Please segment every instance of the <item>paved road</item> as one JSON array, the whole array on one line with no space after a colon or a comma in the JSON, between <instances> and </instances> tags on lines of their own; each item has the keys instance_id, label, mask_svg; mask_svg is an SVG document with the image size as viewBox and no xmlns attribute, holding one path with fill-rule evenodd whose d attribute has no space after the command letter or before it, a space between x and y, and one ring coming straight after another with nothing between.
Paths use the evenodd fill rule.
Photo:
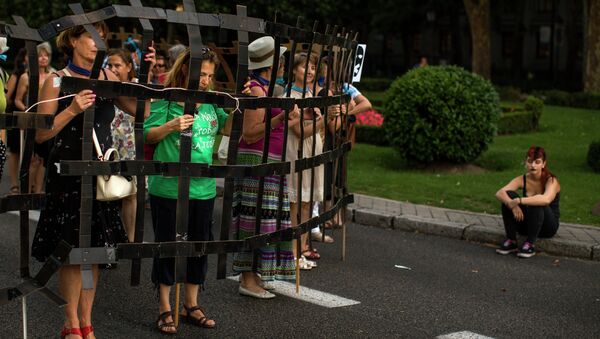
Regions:
<instances>
[{"instance_id":1,"label":"paved road","mask_svg":"<svg viewBox=\"0 0 600 339\"><path fill-rule=\"evenodd\" d=\"M523 337L600 337L600 262L541 255L528 260L498 256L490 248L458 240L350 224L348 231L348 254L345 262L340 261L341 244L322 245L318 248L323 255L318 268L301 275L304 286L360 301L358 305L336 308L327 308L280 295L273 300L261 301L239 296L236 292L237 283L231 280L217 281L214 276L215 257L210 258L210 278L200 301L218 324L215 330L198 329L185 324L180 327L179 337L248 338L306 337L317 338L431 338L444 334L465 330L496 338ZM100 279L94 317L98 338L161 338L152 326L157 314L157 298L149 282L150 260L144 262L142 286L128 287L129 262L121 263L117 269L103 272ZM17 247L16 215L0 215L0 232L4 235L0 241L0 287L12 286L18 283L16 253ZM62 324L62 312L45 298L35 295L29 299L29 336L39 338L56 337ZM0 338L12 338L21 336L20 303L0 307ZM56 291L56 279L52 278L50 287ZM412 270L396 268L395 265L407 266Z\"/></svg>"}]
</instances>

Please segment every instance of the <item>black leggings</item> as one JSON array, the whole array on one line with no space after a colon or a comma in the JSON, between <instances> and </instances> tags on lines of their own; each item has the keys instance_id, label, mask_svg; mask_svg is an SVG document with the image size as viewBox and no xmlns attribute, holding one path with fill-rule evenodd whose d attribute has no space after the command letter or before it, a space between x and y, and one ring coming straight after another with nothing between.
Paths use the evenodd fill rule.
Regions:
<instances>
[{"instance_id":1,"label":"black leggings","mask_svg":"<svg viewBox=\"0 0 600 339\"><path fill-rule=\"evenodd\" d=\"M176 212L177 200L159 197L150 194L151 211L155 238L156 242L176 241ZM214 204L214 198L206 200L190 200L188 213L189 213L187 240L192 241L213 241L212 228L212 216ZM152 272L152 282L156 285L160 284L169 285L173 285L175 281L175 258L166 258L162 259L154 258ZM187 258L187 265L186 282L193 284L203 285L206 277L207 269L207 255L199 257L191 257Z\"/></svg>"},{"instance_id":2,"label":"black leggings","mask_svg":"<svg viewBox=\"0 0 600 339\"><path fill-rule=\"evenodd\" d=\"M516 221L512 212L509 208L502 204L502 215L507 238L515 241L518 233L527 236L527 242L534 243L538 237L543 238L549 238L555 235L559 226L559 221L549 206L539 206L519 205L523 212L525 218L521 221ZM507 191L508 196L513 199L519 197L518 193L511 191Z\"/></svg>"}]
</instances>

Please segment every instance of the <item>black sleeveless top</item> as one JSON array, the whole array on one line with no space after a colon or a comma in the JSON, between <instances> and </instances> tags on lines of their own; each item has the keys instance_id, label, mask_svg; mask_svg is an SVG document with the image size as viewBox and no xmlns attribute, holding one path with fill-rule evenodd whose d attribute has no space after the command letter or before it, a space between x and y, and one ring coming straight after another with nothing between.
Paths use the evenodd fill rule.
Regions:
<instances>
[{"instance_id":1,"label":"black sleeveless top","mask_svg":"<svg viewBox=\"0 0 600 339\"><path fill-rule=\"evenodd\" d=\"M61 239L65 240L73 246L78 247L79 239L81 192L81 176L62 176L58 171L60 160L82 160L83 124L83 113L73 118L55 137L53 146L48 159L46 183L46 203L41 213L32 244L32 256L42 262L52 253ZM92 209L91 242L92 247L112 246L117 243L127 241L119 212L120 201L103 202L94 200ZM99 143L103 153L112 146L111 123L115 116L115 108L113 100L97 97L95 104L96 108L93 126L98 137ZM73 97L68 97L58 101L57 115L72 103ZM95 157L95 151L93 147L90 156ZM95 195L95 180L92 180L94 192ZM61 91L59 98L67 94Z\"/></svg>"},{"instance_id":2,"label":"black sleeveless top","mask_svg":"<svg viewBox=\"0 0 600 339\"><path fill-rule=\"evenodd\" d=\"M549 206L556 217L558 219L560 216L559 204L560 200L560 192L557 192L554 199ZM523 191L522 193L523 197L527 197L526 184L526 175L523 175Z\"/></svg>"},{"instance_id":3,"label":"black sleeveless top","mask_svg":"<svg viewBox=\"0 0 600 339\"><path fill-rule=\"evenodd\" d=\"M83 128L83 112L75 117L55 136L54 143L49 155L47 167L51 167L49 173L57 174L57 168L55 164L63 160L82 160ZM96 110L94 118L94 128L98 138L99 143L103 153L112 146L111 123L115 116L114 100L97 97L95 102ZM73 182L72 178L59 176L49 185L58 184L56 187L48 187L46 191L60 191L65 188L62 186L64 181ZM73 99L71 96L58 101L58 105L56 114L60 113L70 105ZM92 147L92 159L95 159L95 151ZM60 97L65 96L65 93L61 91ZM104 74L106 79L106 75L102 69Z\"/></svg>"}]
</instances>

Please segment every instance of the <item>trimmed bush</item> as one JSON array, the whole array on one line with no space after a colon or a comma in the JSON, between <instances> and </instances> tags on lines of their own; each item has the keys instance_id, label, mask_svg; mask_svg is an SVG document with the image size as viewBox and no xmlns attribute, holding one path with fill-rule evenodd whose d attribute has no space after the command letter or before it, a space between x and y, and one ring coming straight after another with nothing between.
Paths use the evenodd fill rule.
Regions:
<instances>
[{"instance_id":1,"label":"trimmed bush","mask_svg":"<svg viewBox=\"0 0 600 339\"><path fill-rule=\"evenodd\" d=\"M430 66L412 70L393 82L386 94L383 113L385 118L384 126L390 145L397 149L403 157L410 161L421 163L429 163L441 161L459 163L472 161L485 151L495 135L497 129L496 125L500 115L499 97L490 82L457 66Z\"/></svg>"},{"instance_id":2,"label":"trimmed bush","mask_svg":"<svg viewBox=\"0 0 600 339\"><path fill-rule=\"evenodd\" d=\"M592 109L600 109L600 94L596 93L586 93L582 92L574 93L570 93L565 91L555 90L549 90L545 91L536 91L532 94L543 99L546 104L551 105L574 107Z\"/></svg>"},{"instance_id":3,"label":"trimmed bush","mask_svg":"<svg viewBox=\"0 0 600 339\"><path fill-rule=\"evenodd\" d=\"M356 143L364 143L381 146L390 146L382 127L367 125L359 125L355 125L356 131Z\"/></svg>"},{"instance_id":4,"label":"trimmed bush","mask_svg":"<svg viewBox=\"0 0 600 339\"><path fill-rule=\"evenodd\" d=\"M572 103L573 107L593 109L600 109L600 94L596 93L590 93L578 92L572 94Z\"/></svg>"},{"instance_id":5,"label":"trimmed bush","mask_svg":"<svg viewBox=\"0 0 600 339\"><path fill-rule=\"evenodd\" d=\"M590 144L587 156L587 161L590 167L596 172L600 173L600 141L597 141Z\"/></svg>"},{"instance_id":6,"label":"trimmed bush","mask_svg":"<svg viewBox=\"0 0 600 339\"><path fill-rule=\"evenodd\" d=\"M519 88L511 86L494 86L499 95L500 99L504 101L520 101L523 94Z\"/></svg>"},{"instance_id":7,"label":"trimmed bush","mask_svg":"<svg viewBox=\"0 0 600 339\"><path fill-rule=\"evenodd\" d=\"M545 91L534 91L532 94L543 99L545 103L550 105L565 106L571 106L572 100L571 95L569 92L558 90L549 90Z\"/></svg>"},{"instance_id":8,"label":"trimmed bush","mask_svg":"<svg viewBox=\"0 0 600 339\"><path fill-rule=\"evenodd\" d=\"M531 111L523 110L514 110L516 111L503 112L498 122L498 134L502 135L511 134L524 133L533 131L537 130L538 125L535 121L534 115Z\"/></svg>"}]
</instances>

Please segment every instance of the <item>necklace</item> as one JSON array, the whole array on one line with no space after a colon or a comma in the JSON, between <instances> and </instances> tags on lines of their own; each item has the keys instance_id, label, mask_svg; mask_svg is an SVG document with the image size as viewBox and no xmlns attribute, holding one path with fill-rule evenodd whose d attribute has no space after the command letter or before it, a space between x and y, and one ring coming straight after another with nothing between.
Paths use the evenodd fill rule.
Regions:
<instances>
[{"instance_id":1,"label":"necklace","mask_svg":"<svg viewBox=\"0 0 600 339\"><path fill-rule=\"evenodd\" d=\"M91 75L91 71L84 68L78 66L71 62L73 61L69 60L67 67L67 68L75 73L88 77Z\"/></svg>"}]
</instances>

